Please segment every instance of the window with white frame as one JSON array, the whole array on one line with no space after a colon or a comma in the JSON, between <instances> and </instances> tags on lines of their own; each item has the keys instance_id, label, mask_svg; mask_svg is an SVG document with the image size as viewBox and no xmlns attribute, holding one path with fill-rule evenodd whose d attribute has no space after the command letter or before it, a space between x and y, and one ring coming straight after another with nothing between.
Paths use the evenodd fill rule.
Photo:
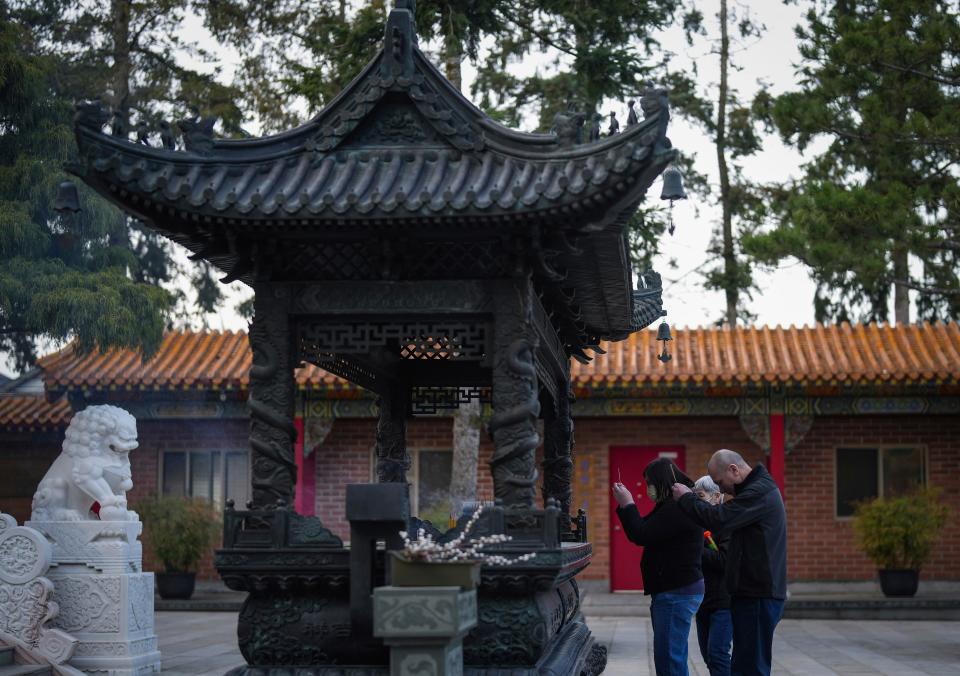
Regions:
<instances>
[{"instance_id":1,"label":"window with white frame","mask_svg":"<svg viewBox=\"0 0 960 676\"><path fill-rule=\"evenodd\" d=\"M233 499L240 508L250 499L249 456L246 451L165 451L162 455L160 478L160 489L163 495L201 498L211 501L218 509L222 508L227 499Z\"/></svg>"},{"instance_id":2,"label":"window with white frame","mask_svg":"<svg viewBox=\"0 0 960 676\"><path fill-rule=\"evenodd\" d=\"M857 503L880 496L892 497L909 493L926 484L926 450L921 447L892 446L888 447L848 447L836 449L835 500L837 517L849 517L854 514Z\"/></svg>"}]
</instances>

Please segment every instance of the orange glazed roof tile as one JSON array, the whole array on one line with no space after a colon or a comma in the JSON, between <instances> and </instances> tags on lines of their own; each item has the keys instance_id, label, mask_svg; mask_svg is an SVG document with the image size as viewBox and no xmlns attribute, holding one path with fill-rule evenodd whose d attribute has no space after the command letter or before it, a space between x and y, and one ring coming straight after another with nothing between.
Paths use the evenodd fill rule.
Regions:
<instances>
[{"instance_id":1,"label":"orange glazed roof tile","mask_svg":"<svg viewBox=\"0 0 960 676\"><path fill-rule=\"evenodd\" d=\"M252 360L246 332L220 331L205 332L175 331L166 334L156 354L144 362L138 353L129 349L115 349L79 356L71 346L40 359L38 364L43 371L44 385L48 391L84 389L95 390L121 389L140 390L198 390L211 389L244 390L249 385L248 374ZM311 364L296 370L296 382L301 389L359 389L344 380Z\"/></svg>"},{"instance_id":2,"label":"orange glazed roof tile","mask_svg":"<svg viewBox=\"0 0 960 676\"><path fill-rule=\"evenodd\" d=\"M45 397L38 395L18 395L0 394L0 427L8 429L26 429L30 430L58 428L67 425L72 415L72 410L66 397L62 397L53 403L48 402Z\"/></svg>"},{"instance_id":3,"label":"orange glazed roof tile","mask_svg":"<svg viewBox=\"0 0 960 676\"><path fill-rule=\"evenodd\" d=\"M674 358L664 365L655 358L660 349L654 330L641 331L618 343L601 343L607 354L598 356L589 364L572 363L571 370L575 385L597 388L646 384L776 382L805 383L827 381L860 383L953 380L960 378L960 326L956 322L900 326L844 324L807 327L692 328L674 330L675 340L669 345ZM133 350L111 350L79 357L70 347L40 359L46 390L109 389L152 390L213 389L246 390L251 357L245 332L171 332L166 335L157 354L144 363ZM296 383L302 389L357 392L358 387L313 365L296 370Z\"/></svg>"},{"instance_id":4,"label":"orange glazed roof tile","mask_svg":"<svg viewBox=\"0 0 960 676\"><path fill-rule=\"evenodd\" d=\"M828 381L861 383L954 380L960 378L960 323L925 323L903 326L845 324L796 327L699 328L674 330L674 342L668 344L674 359L664 364L655 359L661 349L654 330L641 331L618 343L600 343L607 354L597 356L590 364L572 363L571 370L574 383L586 386L604 381L622 386L628 384L665 384L688 381L714 383L743 382L784 382L801 383Z\"/></svg>"}]
</instances>

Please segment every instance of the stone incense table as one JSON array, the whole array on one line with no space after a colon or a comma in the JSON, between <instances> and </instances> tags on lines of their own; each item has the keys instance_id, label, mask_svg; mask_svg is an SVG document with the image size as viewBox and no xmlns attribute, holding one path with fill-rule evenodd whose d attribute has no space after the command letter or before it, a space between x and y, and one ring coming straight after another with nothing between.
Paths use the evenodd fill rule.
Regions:
<instances>
[{"instance_id":1,"label":"stone incense table","mask_svg":"<svg viewBox=\"0 0 960 676\"><path fill-rule=\"evenodd\" d=\"M390 648L390 676L413 676L417 674L435 674L439 676L461 676L463 672L463 658L462 641L467 632L477 624L477 590L464 591L459 587L407 587L385 586L374 589L374 636L381 638Z\"/></svg>"}]
</instances>

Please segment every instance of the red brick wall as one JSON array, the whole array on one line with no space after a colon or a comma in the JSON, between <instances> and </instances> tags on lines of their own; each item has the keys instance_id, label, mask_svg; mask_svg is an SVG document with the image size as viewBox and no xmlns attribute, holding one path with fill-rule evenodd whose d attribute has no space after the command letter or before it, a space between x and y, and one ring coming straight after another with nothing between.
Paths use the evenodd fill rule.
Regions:
<instances>
[{"instance_id":1,"label":"red brick wall","mask_svg":"<svg viewBox=\"0 0 960 676\"><path fill-rule=\"evenodd\" d=\"M316 514L328 528L345 540L349 540L349 524L345 518L345 486L350 483L367 483L374 475L372 450L375 443L376 421L371 419L337 419L322 446L316 452ZM452 445L452 417L420 417L408 422L407 443L409 449L450 449ZM488 464L493 448L488 436L481 432L480 463L478 470L478 497L482 500L493 499L492 482Z\"/></svg>"},{"instance_id":2,"label":"red brick wall","mask_svg":"<svg viewBox=\"0 0 960 676\"><path fill-rule=\"evenodd\" d=\"M960 467L960 421L943 416L891 416L887 417L819 417L800 446L788 455L786 467L786 496L789 530L789 576L792 581L872 580L876 569L856 548L849 521L834 518L834 448L839 445L924 444L928 450L930 484L949 488ZM751 463L762 459L760 450L746 437L737 419L728 417L666 418L577 418L573 508L586 508L596 557L583 576L590 579L609 579L609 525L608 448L617 445L684 445L688 473L695 478L705 473L706 461L715 449L726 446L742 452ZM347 540L350 527L344 518L345 484L370 480L376 421L369 419L338 419L317 455L316 513L325 525ZM130 497L134 500L156 491L159 451L245 447L248 430L247 421L141 421L141 447L132 453L135 488ZM452 418L417 418L408 425L409 448L451 448ZM922 575L926 579L960 579L960 540L945 536ZM481 434L481 458L478 478L480 499L492 499L492 485L488 463L493 448L486 433ZM953 509L953 524L960 512L960 492L945 491L945 498ZM216 577L209 556L201 566L201 577Z\"/></svg>"},{"instance_id":3,"label":"red brick wall","mask_svg":"<svg viewBox=\"0 0 960 676\"><path fill-rule=\"evenodd\" d=\"M159 490L159 462L162 451L233 450L248 448L249 422L243 419L217 420L144 420L138 421L139 447L130 453L134 489L128 495L128 502L134 505L138 501L156 495ZM207 580L218 579L211 550L198 565L198 578ZM160 564L153 560L149 552L149 533L145 532L144 570L160 571Z\"/></svg>"},{"instance_id":4,"label":"red brick wall","mask_svg":"<svg viewBox=\"0 0 960 676\"><path fill-rule=\"evenodd\" d=\"M609 447L631 445L680 445L685 447L687 473L695 479L705 474L706 461L717 448L726 447L739 450L750 462L760 458L761 452L746 436L735 418L708 417L698 418L581 418L575 419L574 482L573 509L584 508L588 517L588 534L595 550L592 565L581 575L585 579L610 579L609 541L610 528L609 515L611 497L609 483Z\"/></svg>"},{"instance_id":5,"label":"red brick wall","mask_svg":"<svg viewBox=\"0 0 960 676\"><path fill-rule=\"evenodd\" d=\"M943 497L952 510L951 522L922 573L924 579L960 579L960 542L951 529L960 514L960 495L955 488L960 462L960 419L944 416L901 416L819 417L815 419L813 427L798 448L786 457L786 483L788 526L788 567L790 580L867 580L875 578L876 566L857 549L850 520L835 518L834 465L835 447L847 445L924 445L927 449L929 485L944 487Z\"/></svg>"},{"instance_id":6,"label":"red brick wall","mask_svg":"<svg viewBox=\"0 0 960 676\"><path fill-rule=\"evenodd\" d=\"M859 416L855 417L818 417L803 442L786 457L786 499L788 526L788 578L792 581L870 580L875 577L876 567L857 549L850 521L835 518L834 448L844 445L925 445L928 451L929 484L944 487L944 498L953 511L953 524L960 513L960 493L951 489L960 466L960 420L941 416ZM594 557L592 566L583 574L586 579L609 579L609 519L608 452L610 445L683 445L686 449L686 469L694 479L705 473L705 464L713 451L724 446L739 451L752 463L762 459L760 449L745 436L736 418L617 418L577 419L575 460L574 505L587 510ZM960 579L960 540L949 535L949 527L923 572L923 579Z\"/></svg>"}]
</instances>

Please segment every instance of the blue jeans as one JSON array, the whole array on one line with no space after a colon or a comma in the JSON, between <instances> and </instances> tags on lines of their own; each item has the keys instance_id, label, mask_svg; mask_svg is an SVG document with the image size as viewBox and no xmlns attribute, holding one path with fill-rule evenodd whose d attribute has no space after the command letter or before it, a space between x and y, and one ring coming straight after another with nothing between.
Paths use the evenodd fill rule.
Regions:
<instances>
[{"instance_id":1,"label":"blue jeans","mask_svg":"<svg viewBox=\"0 0 960 676\"><path fill-rule=\"evenodd\" d=\"M710 610L701 610L697 612L696 619L698 638L701 654L711 676L729 676L731 665L732 622L730 610L725 608Z\"/></svg>"},{"instance_id":2,"label":"blue jeans","mask_svg":"<svg viewBox=\"0 0 960 676\"><path fill-rule=\"evenodd\" d=\"M688 639L692 620L703 598L703 594L675 594L668 591L653 595L650 608L654 635L654 662L657 676L688 676L687 660L688 656Z\"/></svg>"},{"instance_id":3,"label":"blue jeans","mask_svg":"<svg viewBox=\"0 0 960 676\"><path fill-rule=\"evenodd\" d=\"M732 676L770 676L772 663L772 645L774 631L783 613L785 601L768 598L741 598L732 599L731 613L733 627L733 650L731 672Z\"/></svg>"}]
</instances>

